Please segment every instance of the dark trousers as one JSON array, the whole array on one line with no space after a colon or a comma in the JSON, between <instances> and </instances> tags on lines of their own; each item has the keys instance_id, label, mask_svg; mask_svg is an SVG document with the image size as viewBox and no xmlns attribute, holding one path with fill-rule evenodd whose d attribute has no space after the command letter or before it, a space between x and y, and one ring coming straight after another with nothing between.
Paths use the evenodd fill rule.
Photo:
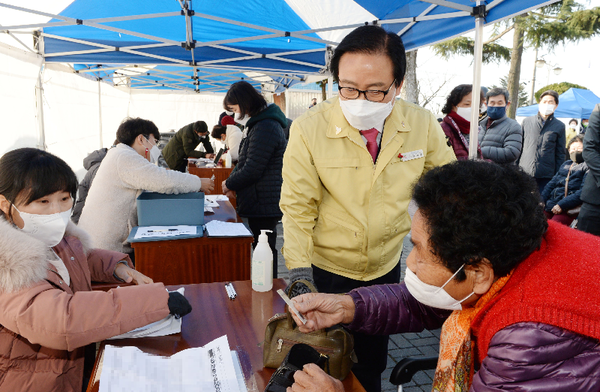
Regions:
<instances>
[{"instance_id":1,"label":"dark trousers","mask_svg":"<svg viewBox=\"0 0 600 392\"><path fill-rule=\"evenodd\" d=\"M354 340L354 349L358 362L353 366L352 371L367 392L377 392L381 391L381 374L386 369L388 348L388 336L378 335L367 335L360 333L353 332ZM346 293L356 288L374 285L399 283L401 270L400 261L397 266L387 274L379 278L369 281L363 281L355 280L338 275L313 266L313 277L319 292L336 294L341 293Z\"/></svg>"},{"instance_id":2,"label":"dark trousers","mask_svg":"<svg viewBox=\"0 0 600 392\"><path fill-rule=\"evenodd\" d=\"M277 232L277 225L280 219L277 217L265 217L261 218L242 218L248 225L254 237L253 248L254 249L258 242L258 238L261 233L261 230L272 230L271 234L267 232L268 242L273 255L273 279L277 278L277 273L278 259L276 246Z\"/></svg>"},{"instance_id":3,"label":"dark trousers","mask_svg":"<svg viewBox=\"0 0 600 392\"><path fill-rule=\"evenodd\" d=\"M173 169L174 170L185 173L188 165L188 161L186 160L183 161L183 162L177 165L178 166Z\"/></svg>"},{"instance_id":4,"label":"dark trousers","mask_svg":"<svg viewBox=\"0 0 600 392\"><path fill-rule=\"evenodd\" d=\"M577 229L600 237L600 206L587 203L584 202L579 212L578 217Z\"/></svg>"}]
</instances>

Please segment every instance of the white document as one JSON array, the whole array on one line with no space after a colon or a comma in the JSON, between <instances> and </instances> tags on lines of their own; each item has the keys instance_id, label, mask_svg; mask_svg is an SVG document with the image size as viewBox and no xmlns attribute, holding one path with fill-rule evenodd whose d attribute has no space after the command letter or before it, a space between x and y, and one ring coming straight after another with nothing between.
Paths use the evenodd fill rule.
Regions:
<instances>
[{"instance_id":1,"label":"white document","mask_svg":"<svg viewBox=\"0 0 600 392\"><path fill-rule=\"evenodd\" d=\"M135 392L158 391L181 392L245 392L245 386L239 384L226 334L201 348L192 348L184 350L169 357L154 356L143 352L135 347L118 347L106 345L104 352L99 392Z\"/></svg>"},{"instance_id":2,"label":"white document","mask_svg":"<svg viewBox=\"0 0 600 392\"><path fill-rule=\"evenodd\" d=\"M182 332L181 331L182 319L169 314L167 317L161 320L133 330L117 336L107 339L108 340L124 339L131 338L152 337L165 336ZM185 290L183 286L176 291L183 295L184 295Z\"/></svg>"},{"instance_id":3,"label":"white document","mask_svg":"<svg viewBox=\"0 0 600 392\"><path fill-rule=\"evenodd\" d=\"M213 195L205 195L205 200L208 200L212 202L223 201L229 201L229 198L225 195L220 194L217 194Z\"/></svg>"},{"instance_id":4,"label":"white document","mask_svg":"<svg viewBox=\"0 0 600 392\"><path fill-rule=\"evenodd\" d=\"M246 227L243 223L227 222L213 220L205 224L206 229L209 236L223 237L234 236L252 236L252 234Z\"/></svg>"},{"instance_id":5,"label":"white document","mask_svg":"<svg viewBox=\"0 0 600 392\"><path fill-rule=\"evenodd\" d=\"M182 235L195 235L197 232L197 226L177 225L179 226L139 226L135 235L133 239L148 238L157 238L172 237Z\"/></svg>"}]
</instances>

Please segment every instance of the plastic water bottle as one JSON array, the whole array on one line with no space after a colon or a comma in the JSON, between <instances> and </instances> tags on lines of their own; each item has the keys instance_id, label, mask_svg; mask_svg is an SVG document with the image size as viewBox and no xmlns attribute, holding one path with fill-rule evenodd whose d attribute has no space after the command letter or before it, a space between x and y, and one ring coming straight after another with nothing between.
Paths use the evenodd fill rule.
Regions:
<instances>
[{"instance_id":1,"label":"plastic water bottle","mask_svg":"<svg viewBox=\"0 0 600 392\"><path fill-rule=\"evenodd\" d=\"M268 240L267 232L273 232L270 230L261 230L261 234L259 236L258 243L253 252L251 267L252 290L259 292L263 292L270 291L273 286L273 258L272 251L269 245Z\"/></svg>"}]
</instances>

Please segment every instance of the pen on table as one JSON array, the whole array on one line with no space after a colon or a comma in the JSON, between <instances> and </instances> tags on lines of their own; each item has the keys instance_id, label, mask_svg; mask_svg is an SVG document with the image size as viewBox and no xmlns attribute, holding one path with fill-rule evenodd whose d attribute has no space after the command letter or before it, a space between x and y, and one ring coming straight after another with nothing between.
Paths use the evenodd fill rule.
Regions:
<instances>
[{"instance_id":1,"label":"pen on table","mask_svg":"<svg viewBox=\"0 0 600 392\"><path fill-rule=\"evenodd\" d=\"M211 178L211 180L213 180L214 181L216 177L215 177L214 173Z\"/></svg>"},{"instance_id":2,"label":"pen on table","mask_svg":"<svg viewBox=\"0 0 600 392\"><path fill-rule=\"evenodd\" d=\"M237 296L237 294L232 284L232 283L229 282L225 284L225 288L230 299L231 300L235 299Z\"/></svg>"}]
</instances>

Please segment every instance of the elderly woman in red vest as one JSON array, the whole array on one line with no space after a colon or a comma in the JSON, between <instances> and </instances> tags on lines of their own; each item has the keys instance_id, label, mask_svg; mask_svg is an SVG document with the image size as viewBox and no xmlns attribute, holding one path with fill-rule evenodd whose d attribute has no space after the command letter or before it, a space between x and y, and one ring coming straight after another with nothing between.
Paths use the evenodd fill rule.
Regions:
<instances>
[{"instance_id":1,"label":"elderly woman in red vest","mask_svg":"<svg viewBox=\"0 0 600 392\"><path fill-rule=\"evenodd\" d=\"M359 288L345 295L307 294L293 299L298 310L308 318L306 325L298 324L304 333L344 322L350 330L372 334L390 334L442 327L439 359L433 383L435 391L494 391L498 390L555 391L600 391L600 305L597 299L600 288L600 238L574 230L545 218L534 179L512 165L502 166L486 162L465 160L432 169L415 185L413 197L419 207L412 222L412 239L414 247L407 260L406 276L403 283ZM315 366L307 365L302 372L296 372L292 391L343 391L343 386Z\"/></svg>"}]
</instances>

